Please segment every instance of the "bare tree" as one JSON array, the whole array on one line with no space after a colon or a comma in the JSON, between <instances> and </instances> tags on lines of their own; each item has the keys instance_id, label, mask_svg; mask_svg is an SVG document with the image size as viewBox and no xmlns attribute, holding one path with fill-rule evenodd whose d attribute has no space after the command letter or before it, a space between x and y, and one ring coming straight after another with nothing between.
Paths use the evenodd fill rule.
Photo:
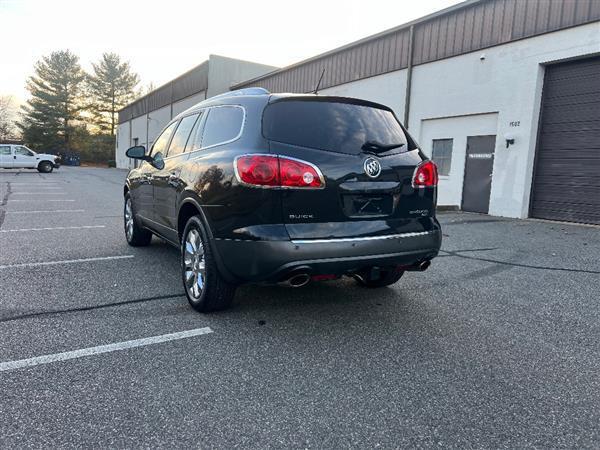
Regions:
<instances>
[{"instance_id":1,"label":"bare tree","mask_svg":"<svg viewBox=\"0 0 600 450\"><path fill-rule=\"evenodd\" d=\"M15 125L17 117L17 107L13 97L6 95L2 95L0 98L0 139L14 138L17 134L17 129Z\"/></svg>"}]
</instances>

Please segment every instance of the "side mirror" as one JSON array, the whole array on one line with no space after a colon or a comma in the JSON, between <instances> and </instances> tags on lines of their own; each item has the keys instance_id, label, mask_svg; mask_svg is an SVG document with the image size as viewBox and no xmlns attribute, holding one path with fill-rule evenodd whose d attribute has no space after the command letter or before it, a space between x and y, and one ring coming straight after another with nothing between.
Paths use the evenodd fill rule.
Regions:
<instances>
[{"instance_id":1,"label":"side mirror","mask_svg":"<svg viewBox=\"0 0 600 450\"><path fill-rule=\"evenodd\" d=\"M146 150L144 146L134 146L129 148L126 152L126 156L133 159L137 159L146 160L145 150L146 152Z\"/></svg>"}]
</instances>

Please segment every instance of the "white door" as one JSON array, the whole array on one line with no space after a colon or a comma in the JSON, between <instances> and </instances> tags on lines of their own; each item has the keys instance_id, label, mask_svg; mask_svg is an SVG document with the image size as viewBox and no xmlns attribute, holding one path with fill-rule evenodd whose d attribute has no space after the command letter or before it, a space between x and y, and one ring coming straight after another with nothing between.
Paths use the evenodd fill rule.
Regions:
<instances>
[{"instance_id":1,"label":"white door","mask_svg":"<svg viewBox=\"0 0 600 450\"><path fill-rule=\"evenodd\" d=\"M37 168L37 160L34 153L26 147L22 146L14 146L14 153L13 168Z\"/></svg>"},{"instance_id":2,"label":"white door","mask_svg":"<svg viewBox=\"0 0 600 450\"><path fill-rule=\"evenodd\" d=\"M13 158L10 145L0 145L0 168L12 168L13 166Z\"/></svg>"}]
</instances>

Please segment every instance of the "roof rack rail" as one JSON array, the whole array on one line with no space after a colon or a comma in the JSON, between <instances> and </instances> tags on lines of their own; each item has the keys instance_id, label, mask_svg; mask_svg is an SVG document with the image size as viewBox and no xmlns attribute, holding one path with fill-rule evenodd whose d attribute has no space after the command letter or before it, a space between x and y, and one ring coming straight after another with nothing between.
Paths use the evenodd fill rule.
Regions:
<instances>
[{"instance_id":1,"label":"roof rack rail","mask_svg":"<svg viewBox=\"0 0 600 450\"><path fill-rule=\"evenodd\" d=\"M208 98L210 100L229 97L247 95L267 95L271 93L267 90L260 87L253 87L249 88L245 88L227 92Z\"/></svg>"}]
</instances>

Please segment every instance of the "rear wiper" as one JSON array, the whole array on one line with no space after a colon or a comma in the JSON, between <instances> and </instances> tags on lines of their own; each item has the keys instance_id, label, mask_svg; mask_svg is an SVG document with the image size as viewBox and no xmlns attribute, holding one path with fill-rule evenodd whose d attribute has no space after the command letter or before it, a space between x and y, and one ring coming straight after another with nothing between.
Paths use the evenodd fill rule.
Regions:
<instances>
[{"instance_id":1,"label":"rear wiper","mask_svg":"<svg viewBox=\"0 0 600 450\"><path fill-rule=\"evenodd\" d=\"M380 143L376 141L367 141L361 146L362 150L371 152L376 153L381 153L397 148L404 146L404 143L389 144L385 145Z\"/></svg>"}]
</instances>

